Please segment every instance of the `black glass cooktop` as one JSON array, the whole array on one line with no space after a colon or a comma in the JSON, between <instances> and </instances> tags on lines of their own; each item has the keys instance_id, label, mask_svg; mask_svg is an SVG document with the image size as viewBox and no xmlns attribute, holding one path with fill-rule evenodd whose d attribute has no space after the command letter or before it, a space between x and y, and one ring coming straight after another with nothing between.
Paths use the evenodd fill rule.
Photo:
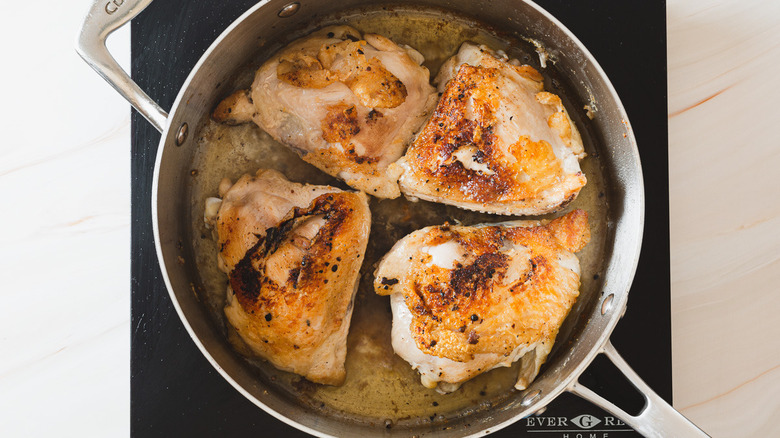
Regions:
<instances>
[{"instance_id":1,"label":"black glass cooktop","mask_svg":"<svg viewBox=\"0 0 780 438\"><path fill-rule=\"evenodd\" d=\"M671 351L668 200L665 1L629 2L622 0L540 0L536 2L557 17L588 47L608 75L626 107L638 141L644 172L646 192L645 236L639 266L631 293L627 312L612 336L612 343L639 375L666 400L671 402ZM132 116L132 280L131 429L134 437L224 437L257 434L264 436L307 436L266 414L242 396L215 371L190 339L173 307L161 277L154 248L150 210L153 167L160 134L135 111ZM156 0L132 22L132 76L139 85L164 108L170 108L186 76L208 46L236 18L254 4L256 0L236 0L206 3L190 0ZM630 428L586 401L565 393L538 416L531 416L493 435L574 438L639 436ZM606 359L597 359L580 380L620 405L638 411L643 402Z\"/></svg>"}]
</instances>

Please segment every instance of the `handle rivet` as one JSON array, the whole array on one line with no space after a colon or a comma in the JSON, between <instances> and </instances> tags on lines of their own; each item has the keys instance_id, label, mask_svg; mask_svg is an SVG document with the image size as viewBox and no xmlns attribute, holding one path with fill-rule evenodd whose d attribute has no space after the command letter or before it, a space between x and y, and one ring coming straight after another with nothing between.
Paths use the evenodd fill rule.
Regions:
<instances>
[{"instance_id":1,"label":"handle rivet","mask_svg":"<svg viewBox=\"0 0 780 438\"><path fill-rule=\"evenodd\" d=\"M183 144L187 137L188 133L188 127L187 123L183 123L180 127L176 135L175 142L176 146L180 146Z\"/></svg>"},{"instance_id":2,"label":"handle rivet","mask_svg":"<svg viewBox=\"0 0 780 438\"><path fill-rule=\"evenodd\" d=\"M614 299L614 294L611 294L606 297L602 303L601 310L601 314L604 315L612 308L612 303Z\"/></svg>"},{"instance_id":3,"label":"handle rivet","mask_svg":"<svg viewBox=\"0 0 780 438\"><path fill-rule=\"evenodd\" d=\"M525 407L529 406L540 398L542 391L538 389L526 394L523 398L521 402L521 406Z\"/></svg>"},{"instance_id":4,"label":"handle rivet","mask_svg":"<svg viewBox=\"0 0 780 438\"><path fill-rule=\"evenodd\" d=\"M290 17L296 13L297 13L300 7L300 2L292 2L283 7L278 13L278 17L285 18Z\"/></svg>"}]
</instances>

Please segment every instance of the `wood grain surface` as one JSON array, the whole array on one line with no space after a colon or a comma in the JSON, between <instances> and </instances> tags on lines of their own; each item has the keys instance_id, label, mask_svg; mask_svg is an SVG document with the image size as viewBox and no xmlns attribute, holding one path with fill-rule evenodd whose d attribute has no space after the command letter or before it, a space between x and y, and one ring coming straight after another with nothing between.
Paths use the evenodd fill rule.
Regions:
<instances>
[{"instance_id":1,"label":"wood grain surface","mask_svg":"<svg viewBox=\"0 0 780 438\"><path fill-rule=\"evenodd\" d=\"M776 172L780 161L780 143L773 133L780 123L780 89L775 82L780 74L780 3L773 1L695 1L673 0L667 4L668 39L670 196L672 281L673 391L676 407L714 436L733 437L780 437L780 318L780 184Z\"/></svg>"}]
</instances>

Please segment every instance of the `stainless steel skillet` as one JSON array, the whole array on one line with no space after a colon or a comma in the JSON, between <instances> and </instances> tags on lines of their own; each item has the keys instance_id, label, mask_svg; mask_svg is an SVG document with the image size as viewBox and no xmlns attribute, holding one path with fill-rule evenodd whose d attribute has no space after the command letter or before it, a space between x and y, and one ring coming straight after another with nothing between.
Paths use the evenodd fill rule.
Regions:
<instances>
[{"instance_id":1,"label":"stainless steel skillet","mask_svg":"<svg viewBox=\"0 0 780 438\"><path fill-rule=\"evenodd\" d=\"M168 116L117 67L104 47L107 35L142 10L150 1L114 1L96 3L85 23L78 45L81 55L163 133L154 175L153 212L158 255L172 300L193 339L219 372L249 399L279 419L313 434L343 436L390 434L395 435L457 436L486 434L537 411L564 390L579 394L618 416L640 432L650 436L699 436L704 435L653 393L627 366L607 340L625 308L639 252L644 208L641 170L635 142L623 108L604 74L583 46L550 15L531 3L507 0L487 2L423 0L413 4L435 15L437 8L470 16L491 27L494 32L528 38L545 50L576 96L596 109L596 117L588 123L594 132L591 147L599 152L600 166L609 201L601 263L602 280L585 290L558 340L557 349L534 384L523 393L511 392L486 407L458 411L431 422L397 418L390 429L384 428L384 418L360 417L313 409L299 400L300 394L273 383L264 374L248 364L230 347L223 330L194 292L203 283L197 265L178 262L197 258L191 243L192 191L187 182L197 148L194 133L200 131L215 103L230 91L231 78L248 63L303 34L325 15L337 20L332 2L303 1L295 5L282 1L263 1L248 11L224 32L201 58L182 88ZM609 357L645 395L646 406L637 417L630 416L578 383L577 378L600 352ZM403 5L380 11L382 5L356 0L339 1L338 10L350 11L359 6L387 15L408 13Z\"/></svg>"}]
</instances>

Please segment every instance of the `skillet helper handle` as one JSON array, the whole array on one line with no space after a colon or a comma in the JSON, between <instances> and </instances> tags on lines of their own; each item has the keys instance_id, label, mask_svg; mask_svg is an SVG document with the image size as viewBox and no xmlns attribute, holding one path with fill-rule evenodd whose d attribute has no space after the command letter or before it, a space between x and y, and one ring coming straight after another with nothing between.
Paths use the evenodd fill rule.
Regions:
<instances>
[{"instance_id":1,"label":"skillet helper handle","mask_svg":"<svg viewBox=\"0 0 780 438\"><path fill-rule=\"evenodd\" d=\"M109 52L106 45L106 40L111 33L132 19L150 4L152 0L96 0L85 19L77 40L76 51L90 66L139 111L158 131L163 132L168 116L166 112L141 89L119 65Z\"/></svg>"},{"instance_id":2,"label":"skillet helper handle","mask_svg":"<svg viewBox=\"0 0 780 438\"><path fill-rule=\"evenodd\" d=\"M616 416L637 431L647 437L653 437L664 438L668 437L693 438L709 437L709 436L659 396L642 380L616 351L608 340L602 351L645 398L645 405L639 414L635 416L629 414L577 381L568 388L569 391L585 399Z\"/></svg>"}]
</instances>

